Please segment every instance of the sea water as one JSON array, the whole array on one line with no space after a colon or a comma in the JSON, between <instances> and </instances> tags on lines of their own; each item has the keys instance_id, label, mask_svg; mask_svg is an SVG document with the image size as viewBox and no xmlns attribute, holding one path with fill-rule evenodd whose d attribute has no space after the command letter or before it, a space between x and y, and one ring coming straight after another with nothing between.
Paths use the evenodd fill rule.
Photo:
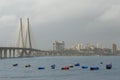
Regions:
<instances>
[{"instance_id":1,"label":"sea water","mask_svg":"<svg viewBox=\"0 0 120 80\"><path fill-rule=\"evenodd\" d=\"M1 59L0 62L0 80L120 80L120 56L86 56L62 57L57 56L55 57L39 57L23 58L5 59ZM77 64L75 63L79 63L81 65L76 67L71 68L68 70L61 70L62 67ZM97 70L91 71L90 68L91 66L96 66L100 68L101 69ZM112 63L112 69L108 70L106 68L106 64L110 64L108 63ZM55 69L51 69L51 67L49 67L53 64L57 65ZM87 69L82 69L81 66L88 66L89 68ZM45 69L43 70L38 70L38 67L45 67ZM29 64L32 66L26 68L25 65L26 65ZM18 66L13 66L13 64L18 64ZM102 61L102 65L101 63Z\"/></svg>"}]
</instances>

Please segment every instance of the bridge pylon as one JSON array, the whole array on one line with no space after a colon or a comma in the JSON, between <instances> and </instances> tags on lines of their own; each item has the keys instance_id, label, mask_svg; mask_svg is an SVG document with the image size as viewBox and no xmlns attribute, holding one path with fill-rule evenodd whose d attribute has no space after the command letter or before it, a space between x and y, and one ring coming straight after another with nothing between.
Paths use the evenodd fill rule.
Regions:
<instances>
[{"instance_id":1,"label":"bridge pylon","mask_svg":"<svg viewBox=\"0 0 120 80\"><path fill-rule=\"evenodd\" d=\"M30 27L29 18L27 18L27 26L26 30L25 43L25 49L27 47L27 43L28 43L28 48L32 48L31 38L30 31ZM29 42L27 42L27 41L28 41Z\"/></svg>"},{"instance_id":2,"label":"bridge pylon","mask_svg":"<svg viewBox=\"0 0 120 80\"><path fill-rule=\"evenodd\" d=\"M27 18L27 21L26 30L22 30L26 28L24 28L22 22L22 18L20 18L19 29L19 31L17 41L16 47L21 48L28 48L32 49L31 37L30 32L30 27L29 18ZM22 51L18 51L16 52L22 56L25 55L31 55L28 53L31 53L31 51L28 52L24 51L20 52Z\"/></svg>"},{"instance_id":3,"label":"bridge pylon","mask_svg":"<svg viewBox=\"0 0 120 80\"><path fill-rule=\"evenodd\" d=\"M20 47L24 48L25 47L24 43L24 39L23 30L22 18L20 18L19 27L18 35L16 47Z\"/></svg>"},{"instance_id":4,"label":"bridge pylon","mask_svg":"<svg viewBox=\"0 0 120 80\"><path fill-rule=\"evenodd\" d=\"M30 31L30 27L29 18L27 18L27 22L26 31L25 30L23 31L24 27L23 29L22 18L20 18L20 25L19 23L20 27L19 25L19 30L17 42L16 47L27 48L32 48L31 38ZM25 34L24 32L25 31Z\"/></svg>"}]
</instances>

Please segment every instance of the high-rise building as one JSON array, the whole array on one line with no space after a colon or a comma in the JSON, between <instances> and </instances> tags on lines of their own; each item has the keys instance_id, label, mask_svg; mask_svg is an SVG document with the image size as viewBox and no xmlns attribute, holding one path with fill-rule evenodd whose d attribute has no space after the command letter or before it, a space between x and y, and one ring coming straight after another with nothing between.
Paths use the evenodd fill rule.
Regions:
<instances>
[{"instance_id":1,"label":"high-rise building","mask_svg":"<svg viewBox=\"0 0 120 80\"><path fill-rule=\"evenodd\" d=\"M115 54L117 53L117 45L116 44L112 44L112 53Z\"/></svg>"},{"instance_id":2,"label":"high-rise building","mask_svg":"<svg viewBox=\"0 0 120 80\"><path fill-rule=\"evenodd\" d=\"M65 47L65 45L64 41L60 42L59 41L55 41L53 44L53 50L56 51L63 51Z\"/></svg>"}]
</instances>

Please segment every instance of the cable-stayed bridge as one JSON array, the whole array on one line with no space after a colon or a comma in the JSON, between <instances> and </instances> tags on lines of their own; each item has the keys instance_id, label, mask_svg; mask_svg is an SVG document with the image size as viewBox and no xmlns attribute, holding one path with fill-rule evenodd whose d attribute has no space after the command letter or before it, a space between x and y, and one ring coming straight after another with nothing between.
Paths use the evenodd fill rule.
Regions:
<instances>
[{"instance_id":1,"label":"cable-stayed bridge","mask_svg":"<svg viewBox=\"0 0 120 80\"><path fill-rule=\"evenodd\" d=\"M43 51L38 49L34 49L32 46L30 32L30 27L29 18L27 18L27 20L26 31L23 31L23 29L22 18L20 18L19 26L19 30L16 46L14 47L0 47L0 58L10 58L23 57L27 57L34 56L39 54L44 55L48 54L48 51Z\"/></svg>"}]
</instances>

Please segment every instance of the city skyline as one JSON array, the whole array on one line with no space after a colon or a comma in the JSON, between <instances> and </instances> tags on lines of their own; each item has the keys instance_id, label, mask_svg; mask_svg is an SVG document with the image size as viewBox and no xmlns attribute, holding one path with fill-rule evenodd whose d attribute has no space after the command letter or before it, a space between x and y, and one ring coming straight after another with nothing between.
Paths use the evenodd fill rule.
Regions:
<instances>
[{"instance_id":1,"label":"city skyline","mask_svg":"<svg viewBox=\"0 0 120 80\"><path fill-rule=\"evenodd\" d=\"M95 48L108 49L112 49L112 48L113 44L117 45L116 46L118 45L116 44L115 43L111 44L112 45L108 47L104 45L98 43L96 44L86 43L88 44L79 43L75 43L77 44L74 44L68 47L68 49L73 49L77 50L90 48L93 49L91 48ZM117 50L120 50L118 47L117 48ZM67 48L66 47L66 49L67 49Z\"/></svg>"},{"instance_id":2,"label":"city skyline","mask_svg":"<svg viewBox=\"0 0 120 80\"><path fill-rule=\"evenodd\" d=\"M30 18L30 23L31 39L33 46L33 48L48 50L53 48L52 45L55 40L60 41L65 41L65 47L69 47L73 44L78 43L88 44L86 43L96 44L98 43L111 48L111 47L113 43L117 44L118 48L120 47L120 15L119 17L120 11L120 1L118 0L110 0L112 1L106 0L73 0L43 0L15 0L11 0L13 1L5 0L1 0L0 7L0 15L1 13L0 20L0 38L1 36L0 42L0 46L14 46L17 40L19 24L19 20L22 16L25 27L26 23L26 18Z\"/></svg>"}]
</instances>

